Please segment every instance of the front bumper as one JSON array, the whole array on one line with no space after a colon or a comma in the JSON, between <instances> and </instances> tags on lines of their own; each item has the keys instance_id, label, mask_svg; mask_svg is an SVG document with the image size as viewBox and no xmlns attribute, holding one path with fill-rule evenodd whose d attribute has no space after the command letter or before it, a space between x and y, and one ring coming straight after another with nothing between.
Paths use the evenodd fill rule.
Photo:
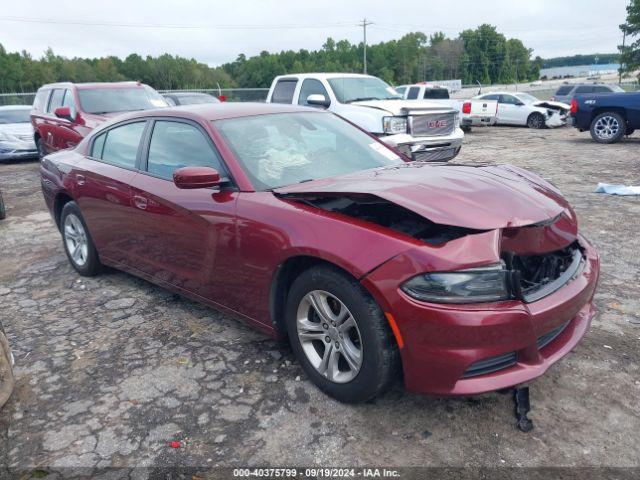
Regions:
<instances>
[{"instance_id":1,"label":"front bumper","mask_svg":"<svg viewBox=\"0 0 640 480\"><path fill-rule=\"evenodd\" d=\"M38 156L38 152L34 144L33 147L29 146L25 148L21 147L16 147L12 145L8 144L4 144L0 143L0 161L5 160L14 160L30 158L34 158Z\"/></svg>"},{"instance_id":2,"label":"front bumper","mask_svg":"<svg viewBox=\"0 0 640 480\"><path fill-rule=\"evenodd\" d=\"M466 395L498 390L531 381L541 375L553 364L573 349L585 334L595 313L592 301L599 274L599 259L596 251L585 239L580 238L586 258L582 272L557 291L535 302L527 304L516 300L487 304L459 305L432 304L417 301L409 297L398 288L398 272L406 267L407 258L399 256L377 269L363 280L363 284L373 293L385 310L393 315L404 343L401 352L406 389L420 393L444 395ZM502 368L483 374L481 368L492 364Z\"/></svg>"},{"instance_id":3,"label":"front bumper","mask_svg":"<svg viewBox=\"0 0 640 480\"><path fill-rule=\"evenodd\" d=\"M465 133L457 126L453 133L449 135L426 137L414 137L408 134L401 134L384 136L380 137L382 141L396 148L413 160L418 161L446 161L455 157L460 151Z\"/></svg>"}]
</instances>

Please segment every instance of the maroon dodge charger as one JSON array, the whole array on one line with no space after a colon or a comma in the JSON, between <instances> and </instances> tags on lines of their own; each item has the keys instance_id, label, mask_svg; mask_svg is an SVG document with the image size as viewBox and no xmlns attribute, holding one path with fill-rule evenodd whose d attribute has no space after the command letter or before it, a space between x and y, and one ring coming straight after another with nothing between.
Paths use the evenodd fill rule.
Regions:
<instances>
[{"instance_id":1,"label":"maroon dodge charger","mask_svg":"<svg viewBox=\"0 0 640 480\"><path fill-rule=\"evenodd\" d=\"M229 104L178 107L125 114L92 131L76 148L44 157L41 168L44 197L61 233L70 263L83 276L95 275L107 264L232 314L276 338L287 338L306 373L320 389L343 402L365 401L383 392L402 374L407 389L428 394L468 395L522 384L539 376L580 342L595 312L592 303L600 263L595 249L578 231L575 213L556 188L539 177L514 166L447 165L412 162L353 125L326 111L281 105Z\"/></svg>"}]
</instances>

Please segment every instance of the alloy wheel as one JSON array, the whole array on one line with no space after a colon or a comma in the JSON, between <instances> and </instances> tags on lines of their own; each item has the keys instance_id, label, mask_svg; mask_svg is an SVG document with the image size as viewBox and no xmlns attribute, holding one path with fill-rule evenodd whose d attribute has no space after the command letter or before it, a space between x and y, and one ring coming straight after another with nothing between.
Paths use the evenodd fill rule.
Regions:
<instances>
[{"instance_id":1,"label":"alloy wheel","mask_svg":"<svg viewBox=\"0 0 640 480\"><path fill-rule=\"evenodd\" d=\"M610 139L616 136L620 129L620 125L618 121L615 117L611 116L603 116L597 120L594 127L595 133L598 137L604 140Z\"/></svg>"},{"instance_id":2,"label":"alloy wheel","mask_svg":"<svg viewBox=\"0 0 640 480\"><path fill-rule=\"evenodd\" d=\"M73 261L77 266L81 267L86 264L88 257L88 241L86 232L80 219L75 214L71 213L66 216L64 223L64 237L66 246L70 256Z\"/></svg>"},{"instance_id":3,"label":"alloy wheel","mask_svg":"<svg viewBox=\"0 0 640 480\"><path fill-rule=\"evenodd\" d=\"M313 290L303 297L298 306L296 320L298 339L307 358L316 371L332 382L339 383L347 383L356 377L362 365L363 357L362 341L356 320L344 303L335 296L328 292L320 290Z\"/></svg>"}]
</instances>

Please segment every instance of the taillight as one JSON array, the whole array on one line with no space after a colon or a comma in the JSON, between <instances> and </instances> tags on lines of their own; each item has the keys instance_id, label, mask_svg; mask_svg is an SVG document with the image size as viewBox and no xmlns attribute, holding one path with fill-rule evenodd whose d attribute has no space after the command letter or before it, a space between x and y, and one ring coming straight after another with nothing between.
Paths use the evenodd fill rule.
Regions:
<instances>
[{"instance_id":1,"label":"taillight","mask_svg":"<svg viewBox=\"0 0 640 480\"><path fill-rule=\"evenodd\" d=\"M578 103L576 99L572 99L571 101L570 108L570 113L572 114L576 114L578 110Z\"/></svg>"},{"instance_id":2,"label":"taillight","mask_svg":"<svg viewBox=\"0 0 640 480\"><path fill-rule=\"evenodd\" d=\"M470 114L471 112L471 103L469 102L465 102L464 104L463 102L462 113L465 114Z\"/></svg>"},{"instance_id":3,"label":"taillight","mask_svg":"<svg viewBox=\"0 0 640 480\"><path fill-rule=\"evenodd\" d=\"M226 96L222 95L221 95L217 98L221 101L219 102L225 102L226 100Z\"/></svg>"}]
</instances>

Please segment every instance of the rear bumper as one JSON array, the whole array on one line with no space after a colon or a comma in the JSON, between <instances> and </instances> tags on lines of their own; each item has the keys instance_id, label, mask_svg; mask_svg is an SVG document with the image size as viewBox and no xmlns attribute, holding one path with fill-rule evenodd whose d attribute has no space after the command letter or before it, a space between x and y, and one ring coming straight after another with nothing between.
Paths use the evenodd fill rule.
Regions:
<instances>
[{"instance_id":1,"label":"rear bumper","mask_svg":"<svg viewBox=\"0 0 640 480\"><path fill-rule=\"evenodd\" d=\"M371 274L362 282L374 292L383 295L396 322L404 343L401 352L406 389L420 393L444 395L466 395L498 390L531 381L541 375L552 365L573 349L585 334L595 313L592 301L599 274L599 258L594 248L581 237L580 242L584 248L586 259L580 274L553 293L535 302L527 304L519 301L509 301L490 304L458 305L431 304L417 301L404 294L391 279L396 273L393 260ZM493 372L487 365L500 367Z\"/></svg>"},{"instance_id":2,"label":"rear bumper","mask_svg":"<svg viewBox=\"0 0 640 480\"><path fill-rule=\"evenodd\" d=\"M464 116L461 120L461 124L465 126L492 126L496 124L497 118L494 116L489 117L481 116Z\"/></svg>"}]
</instances>

